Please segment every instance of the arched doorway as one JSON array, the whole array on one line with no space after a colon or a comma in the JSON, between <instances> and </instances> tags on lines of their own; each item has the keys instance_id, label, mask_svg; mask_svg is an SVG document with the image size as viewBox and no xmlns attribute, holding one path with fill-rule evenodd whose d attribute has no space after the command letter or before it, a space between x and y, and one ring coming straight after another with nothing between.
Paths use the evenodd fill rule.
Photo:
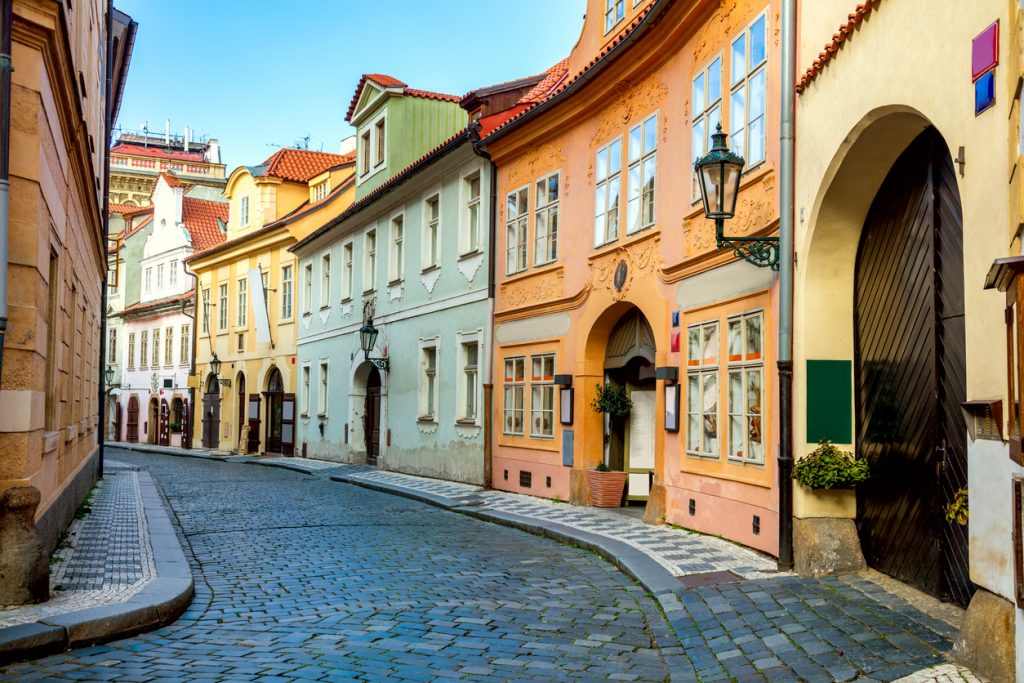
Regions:
<instances>
[{"instance_id":1,"label":"arched doorway","mask_svg":"<svg viewBox=\"0 0 1024 683\"><path fill-rule=\"evenodd\" d=\"M133 443L137 443L139 439L139 427L138 423L139 407L139 402L137 396L133 394L129 398L127 410L126 433L126 441Z\"/></svg>"},{"instance_id":2,"label":"arched doorway","mask_svg":"<svg viewBox=\"0 0 1024 683\"><path fill-rule=\"evenodd\" d=\"M160 417L159 408L159 400L156 396L150 398L147 413L147 420L145 426L147 437L147 443L155 445L158 441L159 431L159 421Z\"/></svg>"},{"instance_id":3,"label":"arched doorway","mask_svg":"<svg viewBox=\"0 0 1024 683\"><path fill-rule=\"evenodd\" d=\"M245 427L247 423L246 414L247 397L246 392L246 379L244 373L239 372L236 378L236 409L237 413L236 432L238 443L238 447L241 448L243 437L246 434Z\"/></svg>"},{"instance_id":4,"label":"arched doorway","mask_svg":"<svg viewBox=\"0 0 1024 683\"><path fill-rule=\"evenodd\" d=\"M162 446L170 446L170 407L166 398L161 398L159 406L159 415L157 431L157 443Z\"/></svg>"},{"instance_id":5,"label":"arched doorway","mask_svg":"<svg viewBox=\"0 0 1024 683\"><path fill-rule=\"evenodd\" d=\"M381 389L381 378L379 370L375 367L371 367L366 382L366 392L364 406L363 432L365 441L366 459L367 464L377 466L380 450Z\"/></svg>"},{"instance_id":6,"label":"arched doorway","mask_svg":"<svg viewBox=\"0 0 1024 683\"><path fill-rule=\"evenodd\" d=\"M871 477L858 487L857 525L865 558L871 566L933 594L966 606L974 589L969 577L967 527L945 522L942 505L967 483L967 434L960 406L966 397L962 211L952 160L941 134L929 127L896 160L875 196L862 231L856 264L854 289L856 434L857 451L871 466Z\"/></svg>"},{"instance_id":7,"label":"arched doorway","mask_svg":"<svg viewBox=\"0 0 1024 683\"><path fill-rule=\"evenodd\" d=\"M266 432L265 436L266 450L272 453L282 453L282 438L284 391L282 376L278 368L273 367L268 374L264 393L266 404Z\"/></svg>"},{"instance_id":8,"label":"arched doorway","mask_svg":"<svg viewBox=\"0 0 1024 683\"><path fill-rule=\"evenodd\" d=\"M208 374L203 399L202 430L202 447L211 449L219 447L220 404L219 383L215 375Z\"/></svg>"},{"instance_id":9,"label":"arched doorway","mask_svg":"<svg viewBox=\"0 0 1024 683\"><path fill-rule=\"evenodd\" d=\"M652 329L639 309L633 307L621 316L608 338L604 360L605 383L625 388L633 402L629 417L617 418L605 415L605 461L611 470L628 472L625 496L626 501L646 502L653 484L655 465L656 396L655 364L656 345Z\"/></svg>"}]
</instances>

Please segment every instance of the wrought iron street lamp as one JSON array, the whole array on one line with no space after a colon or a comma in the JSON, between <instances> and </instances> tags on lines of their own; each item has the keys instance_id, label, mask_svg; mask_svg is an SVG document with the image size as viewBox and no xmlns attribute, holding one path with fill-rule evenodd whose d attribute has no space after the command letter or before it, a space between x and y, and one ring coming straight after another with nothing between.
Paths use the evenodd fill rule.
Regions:
<instances>
[{"instance_id":1,"label":"wrought iron street lamp","mask_svg":"<svg viewBox=\"0 0 1024 683\"><path fill-rule=\"evenodd\" d=\"M220 378L220 373L222 362L218 357L216 353L214 353L210 362L210 368L211 372L221 386L231 387L231 379L224 379Z\"/></svg>"},{"instance_id":2,"label":"wrought iron street lamp","mask_svg":"<svg viewBox=\"0 0 1024 683\"><path fill-rule=\"evenodd\" d=\"M712 137L713 144L709 153L695 161L694 169L698 177L705 217L715 221L717 248L731 248L736 255L757 266L778 270L779 238L772 236L724 236L724 222L734 216L742 173L745 162L743 158L729 151L727 141L728 136L719 123Z\"/></svg>"},{"instance_id":3,"label":"wrought iron street lamp","mask_svg":"<svg viewBox=\"0 0 1024 683\"><path fill-rule=\"evenodd\" d=\"M106 384L108 391L113 388L112 385L114 376L114 372L113 368L108 365L104 373Z\"/></svg>"},{"instance_id":4,"label":"wrought iron street lamp","mask_svg":"<svg viewBox=\"0 0 1024 683\"><path fill-rule=\"evenodd\" d=\"M371 358L370 353L375 346L379 331L373 324L372 315L367 308L365 311L365 322L359 331L360 341L360 345L364 355L365 360L369 362L380 370L387 372L389 369L389 358Z\"/></svg>"}]
</instances>

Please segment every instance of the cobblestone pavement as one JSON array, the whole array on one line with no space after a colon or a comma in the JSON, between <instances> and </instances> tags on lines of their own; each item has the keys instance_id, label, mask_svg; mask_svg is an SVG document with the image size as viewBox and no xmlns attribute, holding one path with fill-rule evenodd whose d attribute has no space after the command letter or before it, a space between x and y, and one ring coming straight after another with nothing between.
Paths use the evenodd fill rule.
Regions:
<instances>
[{"instance_id":1,"label":"cobblestone pavement","mask_svg":"<svg viewBox=\"0 0 1024 683\"><path fill-rule=\"evenodd\" d=\"M44 604L0 610L0 627L12 626L87 608L128 600L153 580L156 576L137 472L127 464L108 460L106 467L106 475L94 491L90 513L73 522L63 543L53 554L50 577L51 599Z\"/></svg>"},{"instance_id":2,"label":"cobblestone pavement","mask_svg":"<svg viewBox=\"0 0 1024 683\"><path fill-rule=\"evenodd\" d=\"M118 458L146 465L166 493L194 556L197 596L189 610L174 625L132 638L0 669L0 680L179 681L320 681L693 680L773 681L892 680L945 662L952 630L860 577L817 581L784 575L705 587L662 596L665 609L610 564L588 552L397 497L277 468L139 454L116 454ZM947 666L930 680L958 672Z\"/></svg>"}]
</instances>

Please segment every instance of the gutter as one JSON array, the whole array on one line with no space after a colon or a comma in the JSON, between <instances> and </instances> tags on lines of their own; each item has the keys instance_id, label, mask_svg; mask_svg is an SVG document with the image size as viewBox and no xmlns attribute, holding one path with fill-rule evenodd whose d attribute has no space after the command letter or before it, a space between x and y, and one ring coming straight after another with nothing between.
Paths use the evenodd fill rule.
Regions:
<instances>
[{"instance_id":1,"label":"gutter","mask_svg":"<svg viewBox=\"0 0 1024 683\"><path fill-rule=\"evenodd\" d=\"M103 205L100 220L103 238L102 253L103 273L101 287L101 315L99 349L99 361L97 365L100 413L99 417L100 425L97 436L98 454L98 476L102 479L104 472L105 440L107 424L107 398L109 389L106 385L105 371L107 364L107 321L108 299L108 275L109 271L107 243L108 239L110 156L110 143L112 135L114 108L119 106L120 95L115 99L113 95L113 72L114 64L113 41L113 0L107 0L105 4L106 58L105 90L107 97L105 104L104 143Z\"/></svg>"},{"instance_id":2,"label":"gutter","mask_svg":"<svg viewBox=\"0 0 1024 683\"><path fill-rule=\"evenodd\" d=\"M491 488L493 473L493 421L492 417L493 399L493 372L495 360L493 339L496 280L496 251L495 247L497 226L497 166L489 153L485 150L480 137L480 123L472 123L469 128L469 137L474 153L486 160L490 165L489 175L490 197L489 201L488 260L487 303L489 325L487 329L486 339L488 354L488 363L485 375L483 409L484 407L484 487Z\"/></svg>"},{"instance_id":3,"label":"gutter","mask_svg":"<svg viewBox=\"0 0 1024 683\"><path fill-rule=\"evenodd\" d=\"M9 187L10 125L11 113L10 102L11 94L12 12L13 0L1 0L0 10L0 377L2 379L3 355L8 316L7 305L8 256L9 230Z\"/></svg>"}]
</instances>

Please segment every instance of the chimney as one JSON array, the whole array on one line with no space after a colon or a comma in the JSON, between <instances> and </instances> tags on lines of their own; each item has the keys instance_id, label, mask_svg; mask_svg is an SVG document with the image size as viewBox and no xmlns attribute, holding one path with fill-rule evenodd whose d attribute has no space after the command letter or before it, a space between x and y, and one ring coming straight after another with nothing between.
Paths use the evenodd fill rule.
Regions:
<instances>
[{"instance_id":1,"label":"chimney","mask_svg":"<svg viewBox=\"0 0 1024 683\"><path fill-rule=\"evenodd\" d=\"M169 149L171 144L170 135L170 119L168 118L165 123L165 144Z\"/></svg>"},{"instance_id":2,"label":"chimney","mask_svg":"<svg viewBox=\"0 0 1024 683\"><path fill-rule=\"evenodd\" d=\"M186 126L184 130L184 152L187 153L189 152L189 138L190 132L189 127Z\"/></svg>"},{"instance_id":3,"label":"chimney","mask_svg":"<svg viewBox=\"0 0 1024 683\"><path fill-rule=\"evenodd\" d=\"M207 162L219 164L221 163L221 158L218 139L212 138L208 140L204 157Z\"/></svg>"},{"instance_id":4,"label":"chimney","mask_svg":"<svg viewBox=\"0 0 1024 683\"><path fill-rule=\"evenodd\" d=\"M341 141L339 149L339 154L343 155L352 152L356 149L356 138L354 135L346 138Z\"/></svg>"}]
</instances>

